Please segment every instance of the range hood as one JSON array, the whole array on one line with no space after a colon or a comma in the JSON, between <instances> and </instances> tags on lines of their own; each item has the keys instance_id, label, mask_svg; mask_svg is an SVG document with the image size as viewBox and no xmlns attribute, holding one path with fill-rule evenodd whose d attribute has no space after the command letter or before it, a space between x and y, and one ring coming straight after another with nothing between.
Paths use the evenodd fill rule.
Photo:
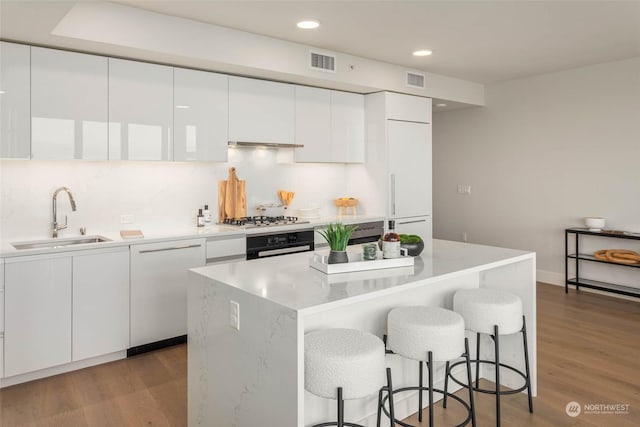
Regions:
<instances>
[{"instance_id":1,"label":"range hood","mask_svg":"<svg viewBox=\"0 0 640 427\"><path fill-rule=\"evenodd\" d=\"M229 141L228 144L229 147L244 148L255 148L259 147L264 148L301 148L305 146L301 144L280 143L258 142L233 141Z\"/></svg>"}]
</instances>

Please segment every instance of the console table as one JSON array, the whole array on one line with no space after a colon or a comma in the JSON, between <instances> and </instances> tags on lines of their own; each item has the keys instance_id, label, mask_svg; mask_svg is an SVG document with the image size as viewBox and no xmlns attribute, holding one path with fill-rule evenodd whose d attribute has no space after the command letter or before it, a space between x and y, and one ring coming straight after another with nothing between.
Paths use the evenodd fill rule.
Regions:
<instances>
[{"instance_id":1,"label":"console table","mask_svg":"<svg viewBox=\"0 0 640 427\"><path fill-rule=\"evenodd\" d=\"M593 254L581 253L580 249L581 237L594 236L605 237L615 239L623 239L639 241L640 248L640 233L634 233L619 231L614 231L604 230L596 232L585 228L569 228L565 230L565 293L568 292L569 285L574 285L578 291L580 287L595 289L635 297L640 297L640 287L636 288L634 287L600 281L592 280L580 276L580 262L582 261L615 265L624 268L631 268L640 269L640 263L634 264L623 264L596 258ZM569 262L575 262L575 277L569 278ZM575 236L574 247L574 252L570 254L570 234Z\"/></svg>"}]
</instances>

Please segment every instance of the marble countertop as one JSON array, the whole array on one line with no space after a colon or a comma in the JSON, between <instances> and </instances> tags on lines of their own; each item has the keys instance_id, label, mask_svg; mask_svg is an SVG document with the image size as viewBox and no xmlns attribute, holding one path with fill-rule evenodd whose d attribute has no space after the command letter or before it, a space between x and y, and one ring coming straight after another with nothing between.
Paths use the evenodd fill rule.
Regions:
<instances>
[{"instance_id":1,"label":"marble countertop","mask_svg":"<svg viewBox=\"0 0 640 427\"><path fill-rule=\"evenodd\" d=\"M255 234L267 232L290 231L298 229L306 229L340 221L345 223L364 222L380 220L384 220L383 216L370 216L364 215L346 216L340 217L336 216L324 217L309 220L309 223L296 225L248 228L213 224L209 226L200 228L198 227L178 228L167 227L160 230L146 230L141 226L145 238L129 239L123 239L117 231L108 233L96 232L89 233L88 236L102 236L110 240L109 242L91 243L56 247L52 248L23 249L19 250L15 249L11 244L48 240L50 236L31 237L17 237L0 241L0 258L6 258L20 256L36 255L116 247L120 246L195 238L214 238L224 236ZM78 234L74 235L65 230L60 233L60 240L83 237Z\"/></svg>"},{"instance_id":2,"label":"marble countertop","mask_svg":"<svg viewBox=\"0 0 640 427\"><path fill-rule=\"evenodd\" d=\"M328 275L309 267L309 259L312 255L310 252L216 265L192 269L191 271L202 276L266 299L291 309L306 313L334 308L339 305L362 301L374 296L378 298L381 294L398 292L411 286L420 286L427 282L488 269L535 257L535 253L525 251L434 239L432 255L424 253L415 259L415 266ZM361 251L360 246L353 246L348 250L357 252Z\"/></svg>"}]
</instances>

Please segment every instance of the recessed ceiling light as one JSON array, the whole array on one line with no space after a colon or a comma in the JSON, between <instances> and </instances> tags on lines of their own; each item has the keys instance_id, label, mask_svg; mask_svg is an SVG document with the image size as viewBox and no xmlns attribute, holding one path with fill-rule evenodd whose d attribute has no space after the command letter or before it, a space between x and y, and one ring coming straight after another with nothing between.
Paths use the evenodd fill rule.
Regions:
<instances>
[{"instance_id":1,"label":"recessed ceiling light","mask_svg":"<svg viewBox=\"0 0 640 427\"><path fill-rule=\"evenodd\" d=\"M448 105L445 103L438 103L434 105L437 107L445 107Z\"/></svg>"},{"instance_id":2,"label":"recessed ceiling light","mask_svg":"<svg viewBox=\"0 0 640 427\"><path fill-rule=\"evenodd\" d=\"M176 105L175 108L180 109L188 109L191 107L187 105Z\"/></svg>"},{"instance_id":3,"label":"recessed ceiling light","mask_svg":"<svg viewBox=\"0 0 640 427\"><path fill-rule=\"evenodd\" d=\"M433 52L430 50L416 50L418 51L414 51L413 54L415 56L428 56L432 54Z\"/></svg>"},{"instance_id":4,"label":"recessed ceiling light","mask_svg":"<svg viewBox=\"0 0 640 427\"><path fill-rule=\"evenodd\" d=\"M320 25L319 21L315 20L305 20L301 21L296 24L298 28L305 29L314 29L319 27Z\"/></svg>"}]
</instances>

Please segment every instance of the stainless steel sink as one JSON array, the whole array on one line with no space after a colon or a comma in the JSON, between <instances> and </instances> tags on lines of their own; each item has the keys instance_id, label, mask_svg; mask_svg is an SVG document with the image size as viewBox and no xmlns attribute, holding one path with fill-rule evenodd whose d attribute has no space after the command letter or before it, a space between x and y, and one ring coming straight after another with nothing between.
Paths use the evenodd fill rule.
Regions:
<instances>
[{"instance_id":1,"label":"stainless steel sink","mask_svg":"<svg viewBox=\"0 0 640 427\"><path fill-rule=\"evenodd\" d=\"M16 249L20 250L29 249L42 249L63 247L82 244L86 244L108 242L112 240L98 235L94 235L92 236L83 236L74 238L50 239L34 241L12 243L12 246Z\"/></svg>"}]
</instances>

